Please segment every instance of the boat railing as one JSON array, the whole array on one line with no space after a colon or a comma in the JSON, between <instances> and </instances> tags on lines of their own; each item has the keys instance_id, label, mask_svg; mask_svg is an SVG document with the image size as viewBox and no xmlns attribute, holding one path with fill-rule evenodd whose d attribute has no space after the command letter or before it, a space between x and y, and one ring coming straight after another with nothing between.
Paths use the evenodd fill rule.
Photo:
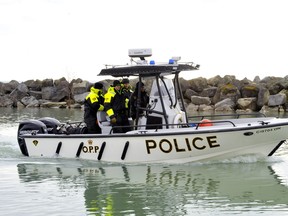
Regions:
<instances>
[{"instance_id":1,"label":"boat railing","mask_svg":"<svg viewBox=\"0 0 288 216\"><path fill-rule=\"evenodd\" d=\"M197 129L198 131L199 127L212 126L219 124L223 124L230 125L234 127L236 127L236 126L232 121L226 120L216 120L218 121L201 122L201 121L185 123L175 124L156 124L142 125L138 125L120 126L115 126L111 129L109 134L112 134L113 130L113 128L130 128L132 132L133 131L138 129L136 128L145 128L145 130L153 129L156 133L159 129L163 129L163 127L167 127L167 125L169 129L178 128L195 128L196 131Z\"/></svg>"},{"instance_id":2,"label":"boat railing","mask_svg":"<svg viewBox=\"0 0 288 216\"><path fill-rule=\"evenodd\" d=\"M267 116L263 113L231 113L229 114L221 114L217 115L213 114L209 115L202 115L192 116L188 116L188 119L192 119L199 118L201 120L208 118L216 119L217 118L221 118L219 119L226 117L224 118L229 117L236 119L240 119L238 118L247 116L254 117L265 117Z\"/></svg>"},{"instance_id":3,"label":"boat railing","mask_svg":"<svg viewBox=\"0 0 288 216\"><path fill-rule=\"evenodd\" d=\"M117 126L113 126L108 133L109 134L113 134L114 129L129 129L129 132L143 129L146 130L155 130L156 133L159 129L163 129L184 128L193 128L197 130L201 127L205 127L218 125L222 124L223 125L230 125L234 127L236 127L235 123L229 120L209 120L208 122L202 121L204 119L208 117L219 117L232 116L237 119L241 116L248 115L254 115L252 114L224 114L222 115L203 115L188 117L188 119L195 118L199 118L202 120L198 121L189 121L188 123L168 124L149 124L135 125ZM68 132L67 127L68 126L76 125L76 128L80 128L83 123L83 122L79 121L76 121L72 122L62 123L57 129L60 131L70 133L73 132L69 130ZM159 113L158 111L148 110L150 109L143 109L149 112ZM65 128L67 130L59 130L60 128L63 129ZM262 116L266 116L263 113Z\"/></svg>"}]
</instances>

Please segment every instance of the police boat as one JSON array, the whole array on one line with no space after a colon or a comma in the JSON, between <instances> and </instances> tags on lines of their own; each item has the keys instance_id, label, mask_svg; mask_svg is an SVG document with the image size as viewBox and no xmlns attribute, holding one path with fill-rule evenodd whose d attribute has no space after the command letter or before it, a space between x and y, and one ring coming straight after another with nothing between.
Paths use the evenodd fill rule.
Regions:
<instances>
[{"instance_id":1,"label":"police boat","mask_svg":"<svg viewBox=\"0 0 288 216\"><path fill-rule=\"evenodd\" d=\"M203 115L202 120L195 121L187 115L179 79L180 72L198 70L200 65L192 63L180 63L180 57L175 57L165 64L157 64L153 61L148 62L145 58L152 55L151 49L133 49L128 52L131 59L131 64L122 66L107 66L97 75L102 76L125 77L138 77L140 83L148 78L153 80L151 91L149 95L149 104L145 107L137 106L136 111L136 120L128 126L131 130L125 133L113 133L113 129L104 111L97 113L99 125L102 130L102 134L87 134L84 122L64 124L55 119L48 117L36 120L26 120L19 123L17 139L22 155L33 157L52 158L69 158L93 160L101 162L122 163L185 163L197 161L220 160L246 155L271 156L283 145L288 137L288 119L262 116L256 117L239 117L240 115L207 121ZM144 112L143 116L138 114Z\"/></svg>"}]
</instances>

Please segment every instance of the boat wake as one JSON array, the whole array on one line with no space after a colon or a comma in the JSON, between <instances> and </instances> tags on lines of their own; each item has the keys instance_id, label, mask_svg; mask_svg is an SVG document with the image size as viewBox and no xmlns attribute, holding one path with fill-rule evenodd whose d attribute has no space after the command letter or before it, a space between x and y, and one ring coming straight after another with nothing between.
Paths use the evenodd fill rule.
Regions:
<instances>
[{"instance_id":1,"label":"boat wake","mask_svg":"<svg viewBox=\"0 0 288 216\"><path fill-rule=\"evenodd\" d=\"M275 156L281 156L288 155L288 141L287 139L275 154Z\"/></svg>"},{"instance_id":2,"label":"boat wake","mask_svg":"<svg viewBox=\"0 0 288 216\"><path fill-rule=\"evenodd\" d=\"M23 156L19 150L19 147L17 143L17 136L16 138L15 133L17 130L17 126L10 126L6 124L2 124L0 128L0 138L1 142L0 149L0 158L8 158L23 157Z\"/></svg>"}]
</instances>

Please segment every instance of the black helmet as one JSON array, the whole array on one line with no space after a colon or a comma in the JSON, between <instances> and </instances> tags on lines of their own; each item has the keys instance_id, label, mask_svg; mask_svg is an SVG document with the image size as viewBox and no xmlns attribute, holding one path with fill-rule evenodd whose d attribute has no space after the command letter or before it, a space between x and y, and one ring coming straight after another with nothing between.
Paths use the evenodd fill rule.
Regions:
<instances>
[{"instance_id":1,"label":"black helmet","mask_svg":"<svg viewBox=\"0 0 288 216\"><path fill-rule=\"evenodd\" d=\"M122 84L121 83L119 80L118 80L114 80L113 85L114 87Z\"/></svg>"},{"instance_id":2,"label":"black helmet","mask_svg":"<svg viewBox=\"0 0 288 216\"><path fill-rule=\"evenodd\" d=\"M139 88L140 86L140 88L144 86L144 83L142 82L137 82L136 87Z\"/></svg>"},{"instance_id":3,"label":"black helmet","mask_svg":"<svg viewBox=\"0 0 288 216\"><path fill-rule=\"evenodd\" d=\"M97 89L102 89L103 88L103 84L101 82L97 82L94 84L94 88Z\"/></svg>"},{"instance_id":4,"label":"black helmet","mask_svg":"<svg viewBox=\"0 0 288 216\"><path fill-rule=\"evenodd\" d=\"M124 84L128 84L129 83L129 79L125 78L122 80L123 85Z\"/></svg>"}]
</instances>

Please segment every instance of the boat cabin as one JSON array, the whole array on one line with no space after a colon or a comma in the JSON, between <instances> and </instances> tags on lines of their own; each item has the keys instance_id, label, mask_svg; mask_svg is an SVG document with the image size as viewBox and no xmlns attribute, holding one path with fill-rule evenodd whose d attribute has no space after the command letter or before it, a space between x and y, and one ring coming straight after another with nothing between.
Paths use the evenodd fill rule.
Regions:
<instances>
[{"instance_id":1,"label":"boat cabin","mask_svg":"<svg viewBox=\"0 0 288 216\"><path fill-rule=\"evenodd\" d=\"M144 58L152 55L151 50L147 50L129 50L129 55L131 58L131 65L119 66L108 66L100 72L98 76L128 77L138 77L140 83L147 78L151 78L154 79L149 97L149 104L145 107L136 107L136 120L131 122L133 130L128 133L133 133L134 130L139 130L173 128L178 127L182 124L187 124L188 122L183 97L179 80L179 73L182 71L190 71L199 69L199 65L195 65L192 63L179 63L180 57L171 58L168 63L155 64L154 59L149 62ZM98 112L98 118L99 124L102 129L102 133L111 133L112 128L106 116L105 112ZM145 115L139 115L140 111L144 111ZM138 94L140 97L140 88L138 88ZM138 61L133 58L141 58Z\"/></svg>"}]
</instances>

